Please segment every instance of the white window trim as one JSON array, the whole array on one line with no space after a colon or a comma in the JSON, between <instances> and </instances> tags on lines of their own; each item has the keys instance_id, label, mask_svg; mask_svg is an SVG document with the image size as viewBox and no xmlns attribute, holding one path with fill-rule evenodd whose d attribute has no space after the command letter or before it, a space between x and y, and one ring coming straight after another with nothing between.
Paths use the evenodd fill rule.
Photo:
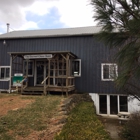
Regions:
<instances>
[{"instance_id":1,"label":"white window trim","mask_svg":"<svg viewBox=\"0 0 140 140\"><path fill-rule=\"evenodd\" d=\"M116 79L112 78L108 79L104 79L103 72L103 66L106 65L110 65L108 66L113 65L114 65L116 70L116 75L118 78L118 65L115 63L102 63L101 66L101 80L104 81L114 81Z\"/></svg>"},{"instance_id":2,"label":"white window trim","mask_svg":"<svg viewBox=\"0 0 140 140\"><path fill-rule=\"evenodd\" d=\"M76 59L73 61L79 61L79 75L74 75L74 77L81 77L81 59Z\"/></svg>"},{"instance_id":3,"label":"white window trim","mask_svg":"<svg viewBox=\"0 0 140 140\"><path fill-rule=\"evenodd\" d=\"M33 77L34 75L34 61L32 60L27 60L29 61L28 62L32 62L33 63L32 68L33 72L32 70L32 75L28 75L28 77ZM23 74L25 77L24 70L25 68L24 63L27 62L25 59L24 61L23 59Z\"/></svg>"},{"instance_id":4,"label":"white window trim","mask_svg":"<svg viewBox=\"0 0 140 140\"><path fill-rule=\"evenodd\" d=\"M1 81L10 81L10 76L11 66L0 66L0 75L1 73L1 68L9 68L9 78L1 79L0 80Z\"/></svg>"}]
</instances>

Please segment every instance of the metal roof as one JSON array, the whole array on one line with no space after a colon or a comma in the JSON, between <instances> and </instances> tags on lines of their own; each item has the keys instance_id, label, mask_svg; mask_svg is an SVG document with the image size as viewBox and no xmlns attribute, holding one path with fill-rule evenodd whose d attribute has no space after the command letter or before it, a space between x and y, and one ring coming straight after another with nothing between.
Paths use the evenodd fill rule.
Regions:
<instances>
[{"instance_id":1,"label":"metal roof","mask_svg":"<svg viewBox=\"0 0 140 140\"><path fill-rule=\"evenodd\" d=\"M91 35L99 33L101 31L102 27L96 26L88 26L90 27L85 27L69 28L53 29L36 30L29 30L13 31L8 33L2 34L0 35L0 39L21 38L29 38L44 37L52 37L67 36L85 35Z\"/></svg>"}]
</instances>

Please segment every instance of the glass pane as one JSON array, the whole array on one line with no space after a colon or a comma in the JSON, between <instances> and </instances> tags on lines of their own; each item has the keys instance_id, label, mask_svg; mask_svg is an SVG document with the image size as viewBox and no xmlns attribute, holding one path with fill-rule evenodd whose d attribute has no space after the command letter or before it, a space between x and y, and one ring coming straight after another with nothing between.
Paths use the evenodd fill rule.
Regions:
<instances>
[{"instance_id":1,"label":"glass pane","mask_svg":"<svg viewBox=\"0 0 140 140\"><path fill-rule=\"evenodd\" d=\"M4 79L5 68L1 68L1 73L0 78L3 79Z\"/></svg>"},{"instance_id":2,"label":"glass pane","mask_svg":"<svg viewBox=\"0 0 140 140\"><path fill-rule=\"evenodd\" d=\"M103 78L105 79L109 79L109 65L103 65Z\"/></svg>"},{"instance_id":3,"label":"glass pane","mask_svg":"<svg viewBox=\"0 0 140 140\"><path fill-rule=\"evenodd\" d=\"M78 75L79 75L80 67L79 68L80 62L78 61L73 61L73 66L72 64L73 69L72 67L73 70L72 70L75 76Z\"/></svg>"},{"instance_id":4,"label":"glass pane","mask_svg":"<svg viewBox=\"0 0 140 140\"><path fill-rule=\"evenodd\" d=\"M113 79L116 77L116 65L110 65L110 78Z\"/></svg>"},{"instance_id":5,"label":"glass pane","mask_svg":"<svg viewBox=\"0 0 140 140\"><path fill-rule=\"evenodd\" d=\"M101 114L107 114L107 96L105 95L99 95L99 103L100 111L99 109L100 113Z\"/></svg>"},{"instance_id":6,"label":"glass pane","mask_svg":"<svg viewBox=\"0 0 140 140\"><path fill-rule=\"evenodd\" d=\"M24 67L23 74L26 75L26 70L27 64L24 60Z\"/></svg>"},{"instance_id":7,"label":"glass pane","mask_svg":"<svg viewBox=\"0 0 140 140\"><path fill-rule=\"evenodd\" d=\"M121 96L119 97L120 101L120 111L123 111L128 112L128 105L127 100L127 96Z\"/></svg>"},{"instance_id":8,"label":"glass pane","mask_svg":"<svg viewBox=\"0 0 140 140\"><path fill-rule=\"evenodd\" d=\"M10 68L6 68L6 78L9 78L10 76Z\"/></svg>"},{"instance_id":9,"label":"glass pane","mask_svg":"<svg viewBox=\"0 0 140 140\"><path fill-rule=\"evenodd\" d=\"M33 75L33 62L28 62L28 75Z\"/></svg>"},{"instance_id":10,"label":"glass pane","mask_svg":"<svg viewBox=\"0 0 140 140\"><path fill-rule=\"evenodd\" d=\"M44 62L42 61L38 61L37 64L37 69L36 67L37 73L36 74L37 76L36 79L37 77L36 82L37 80L36 84L41 84L41 83L44 79Z\"/></svg>"},{"instance_id":11,"label":"glass pane","mask_svg":"<svg viewBox=\"0 0 140 140\"><path fill-rule=\"evenodd\" d=\"M118 114L118 103L117 96L113 95L115 96L111 95L110 98L110 114L116 114L114 115Z\"/></svg>"}]
</instances>

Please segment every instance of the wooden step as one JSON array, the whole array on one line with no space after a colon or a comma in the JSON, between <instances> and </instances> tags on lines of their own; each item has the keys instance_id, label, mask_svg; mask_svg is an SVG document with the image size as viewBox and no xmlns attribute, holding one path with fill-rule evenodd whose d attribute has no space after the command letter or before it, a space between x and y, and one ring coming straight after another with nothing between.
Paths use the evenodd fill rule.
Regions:
<instances>
[{"instance_id":1,"label":"wooden step","mask_svg":"<svg viewBox=\"0 0 140 140\"><path fill-rule=\"evenodd\" d=\"M42 95L44 93L42 92L22 92L22 95Z\"/></svg>"},{"instance_id":2,"label":"wooden step","mask_svg":"<svg viewBox=\"0 0 140 140\"><path fill-rule=\"evenodd\" d=\"M28 87L24 89L22 90L24 91L43 91L45 89L42 87Z\"/></svg>"}]
</instances>

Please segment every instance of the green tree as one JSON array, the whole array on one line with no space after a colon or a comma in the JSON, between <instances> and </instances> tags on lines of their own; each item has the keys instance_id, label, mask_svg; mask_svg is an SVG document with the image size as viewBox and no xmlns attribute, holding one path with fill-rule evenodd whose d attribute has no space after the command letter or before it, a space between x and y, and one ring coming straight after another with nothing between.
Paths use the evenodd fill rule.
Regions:
<instances>
[{"instance_id":1,"label":"green tree","mask_svg":"<svg viewBox=\"0 0 140 140\"><path fill-rule=\"evenodd\" d=\"M119 75L116 81L116 85L127 92L127 94L133 95L135 98L139 99L140 95L140 42L140 0L91 0L91 4L92 4L94 10L94 14L93 18L97 21L99 25L103 27L101 33L98 35L99 39L103 40L106 44L108 46L111 48L118 48L119 50L116 54L115 58L118 63L120 69L119 74Z\"/></svg>"}]
</instances>

